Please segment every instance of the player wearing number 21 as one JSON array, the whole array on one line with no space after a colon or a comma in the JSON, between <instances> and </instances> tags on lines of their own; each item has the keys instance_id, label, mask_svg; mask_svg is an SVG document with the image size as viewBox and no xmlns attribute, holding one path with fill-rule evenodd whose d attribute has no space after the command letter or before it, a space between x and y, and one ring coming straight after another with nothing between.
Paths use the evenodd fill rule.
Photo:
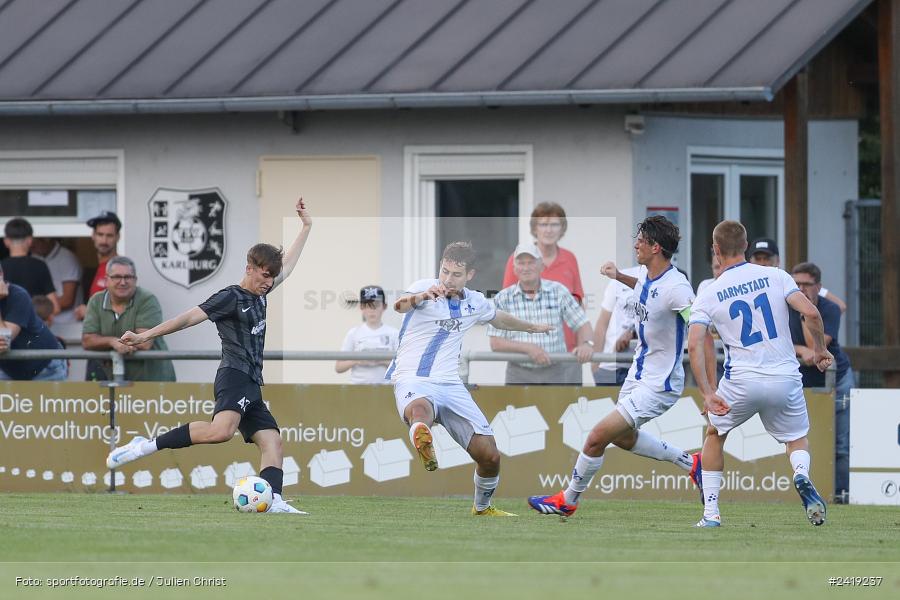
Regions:
<instances>
[{"instance_id":1,"label":"player wearing number 21","mask_svg":"<svg viewBox=\"0 0 900 600\"><path fill-rule=\"evenodd\" d=\"M826 349L822 319L817 309L798 288L791 276L778 268L746 263L747 234L744 226L736 221L722 221L713 230L713 252L723 268L720 276L700 293L693 304L689 325L688 345L693 373L704 399L704 407L710 422L702 452L703 472L704 513L697 526L715 527L721 524L718 501L724 466L723 445L729 432L758 413L767 432L784 445L794 472L793 481L810 522L815 525L824 524L826 507L809 478L810 458L807 436L810 427L801 379L789 329L789 306L803 315L814 339L814 364L823 372L834 359ZM725 346L724 377L715 385L715 358L708 351L709 326L716 328Z\"/></svg>"}]
</instances>

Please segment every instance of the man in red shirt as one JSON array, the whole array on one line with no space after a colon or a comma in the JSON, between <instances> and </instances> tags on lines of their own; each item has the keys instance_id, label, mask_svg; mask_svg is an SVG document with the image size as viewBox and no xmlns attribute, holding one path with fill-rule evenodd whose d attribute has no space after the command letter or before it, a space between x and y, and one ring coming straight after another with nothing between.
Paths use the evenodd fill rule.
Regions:
<instances>
[{"instance_id":1,"label":"man in red shirt","mask_svg":"<svg viewBox=\"0 0 900 600\"><path fill-rule=\"evenodd\" d=\"M85 297L85 302L96 293L106 289L106 266L108 261L117 255L117 244L120 238L121 222L116 213L109 211L104 211L97 216L87 221L87 225L93 229L91 237L97 252L98 266L93 276L88 293ZM75 315L78 320L83 320L86 310L86 304L82 304L75 308Z\"/></svg>"}]
</instances>

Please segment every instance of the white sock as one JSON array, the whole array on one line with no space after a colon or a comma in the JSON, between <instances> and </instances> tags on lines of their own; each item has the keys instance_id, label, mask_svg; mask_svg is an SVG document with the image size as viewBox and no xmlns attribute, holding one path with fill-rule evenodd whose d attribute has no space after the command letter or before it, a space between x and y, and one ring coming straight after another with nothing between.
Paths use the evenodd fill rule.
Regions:
<instances>
[{"instance_id":1,"label":"white sock","mask_svg":"<svg viewBox=\"0 0 900 600\"><path fill-rule=\"evenodd\" d=\"M476 510L480 511L490 507L492 497L498 485L499 479L499 475L492 477L481 477L475 472L474 477L475 490L474 499L474 503Z\"/></svg>"},{"instance_id":2,"label":"white sock","mask_svg":"<svg viewBox=\"0 0 900 600\"><path fill-rule=\"evenodd\" d=\"M421 424L423 425L425 424L420 421L416 421L418 422L415 422L410 425L409 434L410 441L414 448L416 447L415 445L415 441L413 435L415 430L417 426Z\"/></svg>"},{"instance_id":3,"label":"white sock","mask_svg":"<svg viewBox=\"0 0 900 600\"><path fill-rule=\"evenodd\" d=\"M809 452L804 450L796 450L790 454L789 458L795 475L801 474L807 477L809 476L809 472L811 459ZM704 482L704 489L705 487L705 480Z\"/></svg>"},{"instance_id":4,"label":"white sock","mask_svg":"<svg viewBox=\"0 0 900 600\"><path fill-rule=\"evenodd\" d=\"M638 431L636 443L630 452L638 455L658 460L671 462L689 472L694 464L691 455L674 446L656 438L652 435L643 431Z\"/></svg>"},{"instance_id":5,"label":"white sock","mask_svg":"<svg viewBox=\"0 0 900 600\"><path fill-rule=\"evenodd\" d=\"M712 471L702 470L702 478L704 497L704 518L711 518L719 516L718 499L723 477L723 471Z\"/></svg>"},{"instance_id":6,"label":"white sock","mask_svg":"<svg viewBox=\"0 0 900 600\"><path fill-rule=\"evenodd\" d=\"M283 498L282 498L281 494L273 492L273 505L279 503L283 502Z\"/></svg>"},{"instance_id":7,"label":"white sock","mask_svg":"<svg viewBox=\"0 0 900 600\"><path fill-rule=\"evenodd\" d=\"M593 476L601 467L603 463L604 457L590 457L580 452L574 468L570 482L565 492L565 500L567 504L577 504L580 496L588 487Z\"/></svg>"},{"instance_id":8,"label":"white sock","mask_svg":"<svg viewBox=\"0 0 900 600\"><path fill-rule=\"evenodd\" d=\"M140 444L139 451L142 456L146 456L150 454L155 453L158 449L155 437L154 439L146 440Z\"/></svg>"}]
</instances>

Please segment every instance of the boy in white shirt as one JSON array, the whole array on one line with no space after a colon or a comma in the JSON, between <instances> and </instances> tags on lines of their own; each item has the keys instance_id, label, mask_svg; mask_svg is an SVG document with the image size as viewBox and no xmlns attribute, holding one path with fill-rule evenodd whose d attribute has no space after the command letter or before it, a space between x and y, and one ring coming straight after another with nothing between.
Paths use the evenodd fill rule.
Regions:
<instances>
[{"instance_id":1,"label":"boy in white shirt","mask_svg":"<svg viewBox=\"0 0 900 600\"><path fill-rule=\"evenodd\" d=\"M359 304L362 315L363 323L349 330L344 339L341 351L375 351L396 352L398 345L398 329L384 324L382 320L386 307L385 291L379 286L367 286L360 289ZM336 360L335 369L337 373L351 372L350 384L385 384L390 383L384 379L385 370L391 361L351 360Z\"/></svg>"}]
</instances>

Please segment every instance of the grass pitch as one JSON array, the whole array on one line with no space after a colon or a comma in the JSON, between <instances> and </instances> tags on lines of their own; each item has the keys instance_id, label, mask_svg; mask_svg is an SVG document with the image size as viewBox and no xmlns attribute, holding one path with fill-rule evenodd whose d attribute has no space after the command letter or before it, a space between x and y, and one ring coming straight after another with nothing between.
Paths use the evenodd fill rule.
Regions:
<instances>
[{"instance_id":1,"label":"grass pitch","mask_svg":"<svg viewBox=\"0 0 900 600\"><path fill-rule=\"evenodd\" d=\"M498 507L520 514L519 518L472 518L470 499L303 497L295 505L310 512L310 516L241 514L233 510L230 499L219 496L4 494L0 523L0 598L135 598L139 597L232 598L252 594L268 598L399 598L413 593L424 598L545 598L567 593L654 595L661 598L770 598L819 596L883 598L900 596L900 512L890 507L829 506L827 525L812 527L798 504L722 503L724 527L710 531L692 528L702 512L699 503L586 501L570 519L534 514L521 499L497 499ZM864 586L864 577L882 578L877 585Z\"/></svg>"}]
</instances>

